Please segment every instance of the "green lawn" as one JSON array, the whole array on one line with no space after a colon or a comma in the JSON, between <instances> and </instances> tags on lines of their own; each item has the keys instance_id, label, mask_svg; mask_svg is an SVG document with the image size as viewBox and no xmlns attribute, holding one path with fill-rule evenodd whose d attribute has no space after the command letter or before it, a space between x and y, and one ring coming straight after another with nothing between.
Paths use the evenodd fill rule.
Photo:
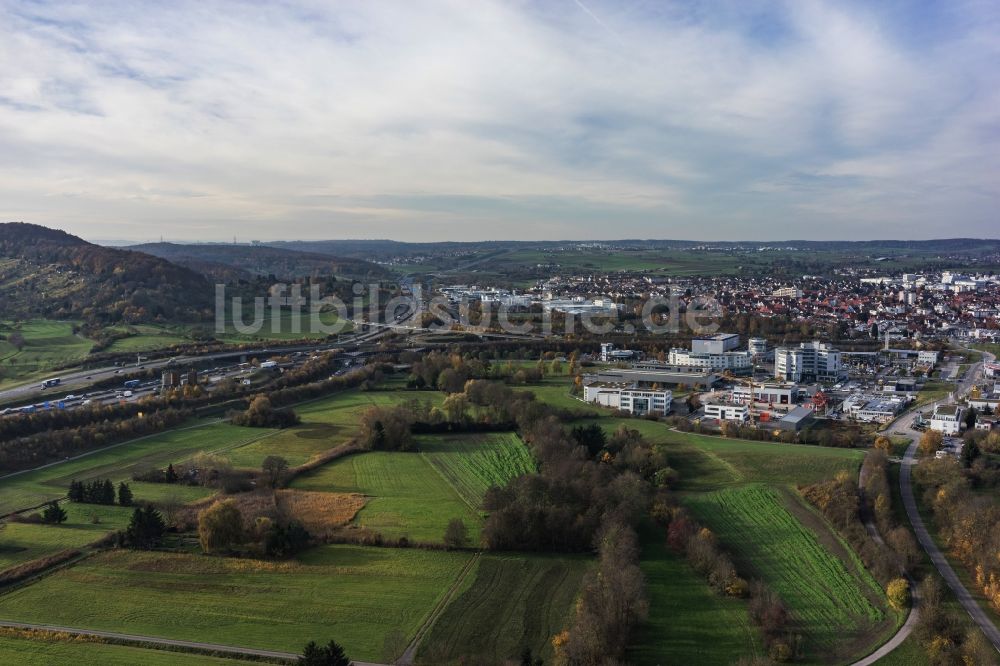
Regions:
<instances>
[{"instance_id":1,"label":"green lawn","mask_svg":"<svg viewBox=\"0 0 1000 666\"><path fill-rule=\"evenodd\" d=\"M470 556L466 553L345 546L325 546L309 550L299 561L275 562L156 552L108 551L0 597L0 617L22 621L57 624L154 636L297 652L309 641L338 640L353 659L380 661L385 637L397 628L409 639L452 584Z\"/></svg>"},{"instance_id":2,"label":"green lawn","mask_svg":"<svg viewBox=\"0 0 1000 666\"><path fill-rule=\"evenodd\" d=\"M244 660L230 659L180 652L172 652L138 647L90 642L70 638L60 639L18 638L0 635L0 663L15 664L22 666L51 666L55 664L72 664L76 666L133 666L137 664L152 666L232 666L249 664Z\"/></svg>"},{"instance_id":3,"label":"green lawn","mask_svg":"<svg viewBox=\"0 0 1000 666\"><path fill-rule=\"evenodd\" d=\"M479 509L487 489L492 486L505 486L509 480L522 474L536 472L536 464L528 448L516 433L490 433L486 434L471 434L424 436L419 437L418 444L421 454L447 481L472 508Z\"/></svg>"},{"instance_id":4,"label":"green lawn","mask_svg":"<svg viewBox=\"0 0 1000 666\"><path fill-rule=\"evenodd\" d=\"M56 373L55 366L79 362L85 358L94 344L92 340L73 334L73 326L79 322L46 320L37 319L22 322L17 326L12 321L0 321L0 335L9 338L16 330L24 339L24 346L19 350L5 339L0 342L0 388L42 378Z\"/></svg>"},{"instance_id":5,"label":"green lawn","mask_svg":"<svg viewBox=\"0 0 1000 666\"><path fill-rule=\"evenodd\" d=\"M573 604L589 562L581 557L487 554L481 558L467 586L449 605L422 642L417 661L426 664L443 664L454 663L464 656L464 663L478 663L480 657L489 663L501 659L519 659L524 648L529 646L536 657L541 656L547 663L552 657L551 637L569 626Z\"/></svg>"},{"instance_id":6,"label":"green lawn","mask_svg":"<svg viewBox=\"0 0 1000 666\"><path fill-rule=\"evenodd\" d=\"M717 533L721 543L734 552L740 570L762 577L782 599L788 608L796 631L804 635L810 660L827 661L820 656L835 654L840 650L849 650L840 657L851 655L848 646L864 640L888 618L881 591L867 572L853 571L821 544L815 533L803 525L786 507L779 490L757 484L686 497L686 503L700 520ZM876 590L880 598L878 605L869 598Z\"/></svg>"},{"instance_id":7,"label":"green lawn","mask_svg":"<svg viewBox=\"0 0 1000 666\"><path fill-rule=\"evenodd\" d=\"M638 630L626 658L637 666L658 666L662 664L699 664L727 666L734 663L742 656L762 653L761 637L749 620L746 601L720 596L710 589L703 578L696 573L681 556L672 552L665 546L665 534L648 525L642 532L642 549L640 565L646 578L650 607L649 618Z\"/></svg>"},{"instance_id":8,"label":"green lawn","mask_svg":"<svg viewBox=\"0 0 1000 666\"><path fill-rule=\"evenodd\" d=\"M355 523L391 538L406 537L412 540L441 543L447 523L454 518L461 518L469 529L469 536L473 543L478 543L483 520L424 457L415 452L395 452L373 451L341 458L295 480L291 486L298 489L315 491L356 492L372 497L355 518Z\"/></svg>"}]
</instances>

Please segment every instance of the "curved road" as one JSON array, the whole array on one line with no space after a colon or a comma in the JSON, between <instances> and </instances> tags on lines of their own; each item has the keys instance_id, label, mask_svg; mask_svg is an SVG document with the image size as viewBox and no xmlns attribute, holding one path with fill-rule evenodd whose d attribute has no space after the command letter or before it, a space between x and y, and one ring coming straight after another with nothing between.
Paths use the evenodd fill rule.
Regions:
<instances>
[{"instance_id":1,"label":"curved road","mask_svg":"<svg viewBox=\"0 0 1000 666\"><path fill-rule=\"evenodd\" d=\"M988 615L977 603L969 591L963 584L946 558L938 548L927 529L918 509L913 490L911 475L919 442L919 434L909 425L914 415L915 409L906 413L894 422L887 430L902 431L913 439L906 451L900 469L900 486L904 507L918 540L941 575L963 607L973 619L996 649L1000 652L1000 631ZM971 388L982 368L981 362L968 369L966 375L959 382L956 394L963 394ZM982 352L986 362L995 362L995 356L987 352ZM931 403L932 407L944 400ZM898 425L902 422L906 425Z\"/></svg>"}]
</instances>

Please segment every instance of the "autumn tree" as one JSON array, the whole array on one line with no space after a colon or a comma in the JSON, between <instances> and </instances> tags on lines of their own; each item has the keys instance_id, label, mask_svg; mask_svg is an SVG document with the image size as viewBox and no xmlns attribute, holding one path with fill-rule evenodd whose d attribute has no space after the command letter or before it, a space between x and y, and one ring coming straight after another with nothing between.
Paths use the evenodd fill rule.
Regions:
<instances>
[{"instance_id":1,"label":"autumn tree","mask_svg":"<svg viewBox=\"0 0 1000 666\"><path fill-rule=\"evenodd\" d=\"M277 488L280 484L289 467L287 460L281 456L273 455L268 455L262 463L262 472L267 483L270 488Z\"/></svg>"},{"instance_id":2,"label":"autumn tree","mask_svg":"<svg viewBox=\"0 0 1000 666\"><path fill-rule=\"evenodd\" d=\"M449 522L446 528L443 540L445 546L449 549L460 549L465 547L468 542L468 529L462 520L458 518L452 518Z\"/></svg>"},{"instance_id":3,"label":"autumn tree","mask_svg":"<svg viewBox=\"0 0 1000 666\"><path fill-rule=\"evenodd\" d=\"M941 432L933 430L926 430L921 436L919 443L919 451L922 456L931 456L943 445L943 437Z\"/></svg>"},{"instance_id":4,"label":"autumn tree","mask_svg":"<svg viewBox=\"0 0 1000 666\"><path fill-rule=\"evenodd\" d=\"M883 435L881 435L875 438L874 445L875 449L882 452L887 456L892 452L892 443L890 439Z\"/></svg>"},{"instance_id":5,"label":"autumn tree","mask_svg":"<svg viewBox=\"0 0 1000 666\"><path fill-rule=\"evenodd\" d=\"M242 543L243 535L243 528L242 517L234 500L216 501L212 506L200 512L198 518L198 530L200 544L206 553L230 550Z\"/></svg>"},{"instance_id":6,"label":"autumn tree","mask_svg":"<svg viewBox=\"0 0 1000 666\"><path fill-rule=\"evenodd\" d=\"M887 584L886 595L891 606L898 611L903 609L909 602L909 584L907 580L903 578L895 578Z\"/></svg>"}]
</instances>

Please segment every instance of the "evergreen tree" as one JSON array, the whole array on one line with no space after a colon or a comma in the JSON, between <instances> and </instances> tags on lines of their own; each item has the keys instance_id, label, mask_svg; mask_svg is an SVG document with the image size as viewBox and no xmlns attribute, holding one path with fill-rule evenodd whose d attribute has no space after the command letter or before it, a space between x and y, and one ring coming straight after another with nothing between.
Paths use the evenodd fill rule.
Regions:
<instances>
[{"instance_id":1,"label":"evergreen tree","mask_svg":"<svg viewBox=\"0 0 1000 666\"><path fill-rule=\"evenodd\" d=\"M99 504L114 505L116 500L116 495L114 486L110 479L105 479L103 483L100 486Z\"/></svg>"},{"instance_id":2,"label":"evergreen tree","mask_svg":"<svg viewBox=\"0 0 1000 666\"><path fill-rule=\"evenodd\" d=\"M166 470L165 475L165 479L166 483L176 483L179 478L171 462Z\"/></svg>"},{"instance_id":3,"label":"evergreen tree","mask_svg":"<svg viewBox=\"0 0 1000 666\"><path fill-rule=\"evenodd\" d=\"M326 646L320 647L313 641L306 645L301 658L298 663L302 666L350 666L351 661L346 655L343 648L332 639Z\"/></svg>"},{"instance_id":4,"label":"evergreen tree","mask_svg":"<svg viewBox=\"0 0 1000 666\"><path fill-rule=\"evenodd\" d=\"M121 540L123 544L133 548L147 549L157 545L162 538L165 528L165 523L161 515L150 503L143 508L136 508L133 513L130 522Z\"/></svg>"},{"instance_id":5,"label":"evergreen tree","mask_svg":"<svg viewBox=\"0 0 1000 666\"><path fill-rule=\"evenodd\" d=\"M82 482L72 480L69 487L68 495L68 499L73 502L83 502L85 496L84 494L85 490Z\"/></svg>"},{"instance_id":6,"label":"evergreen tree","mask_svg":"<svg viewBox=\"0 0 1000 666\"><path fill-rule=\"evenodd\" d=\"M43 513L42 518L45 523L56 524L62 523L67 519L67 515L64 509L62 509L56 501L51 501L46 507Z\"/></svg>"},{"instance_id":7,"label":"evergreen tree","mask_svg":"<svg viewBox=\"0 0 1000 666\"><path fill-rule=\"evenodd\" d=\"M128 484L123 481L118 485L118 504L125 507L132 506L133 502L133 495Z\"/></svg>"}]
</instances>

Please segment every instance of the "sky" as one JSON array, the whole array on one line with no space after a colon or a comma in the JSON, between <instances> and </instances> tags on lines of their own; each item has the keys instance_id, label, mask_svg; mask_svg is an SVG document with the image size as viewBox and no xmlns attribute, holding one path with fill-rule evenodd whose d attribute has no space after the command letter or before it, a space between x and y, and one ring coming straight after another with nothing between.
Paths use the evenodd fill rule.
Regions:
<instances>
[{"instance_id":1,"label":"sky","mask_svg":"<svg viewBox=\"0 0 1000 666\"><path fill-rule=\"evenodd\" d=\"M0 0L0 221L22 221L57 227L89 239L194 241L389 238L408 241L656 238L718 240L1000 237L1000 4L994 0L870 1L638 0L272 2L127 2L73 3Z\"/></svg>"}]
</instances>

